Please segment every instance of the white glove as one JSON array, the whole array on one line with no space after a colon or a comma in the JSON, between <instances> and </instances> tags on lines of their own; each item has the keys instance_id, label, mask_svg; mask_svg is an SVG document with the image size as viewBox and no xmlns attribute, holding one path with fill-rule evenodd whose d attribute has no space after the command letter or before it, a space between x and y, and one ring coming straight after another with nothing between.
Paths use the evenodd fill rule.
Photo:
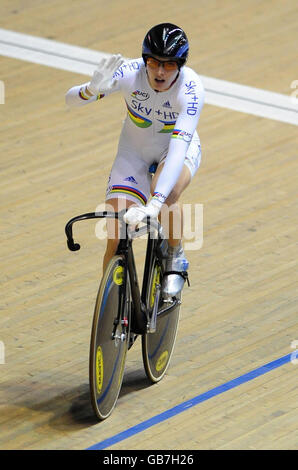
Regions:
<instances>
[{"instance_id":1,"label":"white glove","mask_svg":"<svg viewBox=\"0 0 298 470\"><path fill-rule=\"evenodd\" d=\"M147 206L134 206L130 207L126 213L123 218L126 223L132 225L136 225L146 218L147 217L157 218L158 215L161 207L161 204L156 202L156 201L151 200L148 204Z\"/></svg>"},{"instance_id":2,"label":"white glove","mask_svg":"<svg viewBox=\"0 0 298 470\"><path fill-rule=\"evenodd\" d=\"M93 95L97 95L101 93L105 94L112 89L116 81L116 80L113 76L117 69L121 66L124 61L123 57L119 54L113 55L109 58L104 58L100 61L98 66L96 70L94 71L93 76L90 82L87 86L87 88Z\"/></svg>"}]
</instances>

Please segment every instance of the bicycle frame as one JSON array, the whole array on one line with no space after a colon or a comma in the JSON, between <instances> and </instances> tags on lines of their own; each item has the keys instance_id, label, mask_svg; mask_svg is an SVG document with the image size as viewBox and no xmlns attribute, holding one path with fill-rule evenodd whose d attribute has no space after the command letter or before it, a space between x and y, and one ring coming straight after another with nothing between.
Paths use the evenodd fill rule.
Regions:
<instances>
[{"instance_id":1,"label":"bicycle frame","mask_svg":"<svg viewBox=\"0 0 298 470\"><path fill-rule=\"evenodd\" d=\"M150 313L146 303L149 281L149 276L155 256L161 261L161 254L159 251L159 244L163 237L160 224L156 221L154 221L148 217L145 225L139 229L137 228L133 231L129 233L128 225L124 223L123 219L126 209L118 213L108 211L88 213L80 215L69 220L65 227L68 248L72 251L78 251L80 247L79 243L74 243L72 226L76 222L83 220L98 218L112 218L120 220L120 240L116 254L120 254L124 256L126 270L123 271L129 273L134 319L133 317L135 333L142 334L150 332ZM148 237L145 265L142 288L142 293L140 291L132 246L132 240L148 232L153 235ZM177 305L180 301L174 297L172 302L164 308L157 311L157 316L161 316L170 313ZM127 278L124 281L126 287Z\"/></svg>"}]
</instances>

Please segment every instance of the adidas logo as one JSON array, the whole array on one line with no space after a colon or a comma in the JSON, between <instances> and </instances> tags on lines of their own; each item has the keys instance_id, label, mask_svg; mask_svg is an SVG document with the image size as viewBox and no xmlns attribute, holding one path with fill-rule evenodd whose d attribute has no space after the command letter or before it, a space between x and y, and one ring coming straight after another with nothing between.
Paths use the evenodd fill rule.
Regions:
<instances>
[{"instance_id":1,"label":"adidas logo","mask_svg":"<svg viewBox=\"0 0 298 470\"><path fill-rule=\"evenodd\" d=\"M138 184L134 177L132 176L130 176L124 179L126 180L123 181L128 181L133 183Z\"/></svg>"},{"instance_id":2,"label":"adidas logo","mask_svg":"<svg viewBox=\"0 0 298 470\"><path fill-rule=\"evenodd\" d=\"M172 107L169 101L168 101L164 103L163 106L164 107L168 108L172 108Z\"/></svg>"}]
</instances>

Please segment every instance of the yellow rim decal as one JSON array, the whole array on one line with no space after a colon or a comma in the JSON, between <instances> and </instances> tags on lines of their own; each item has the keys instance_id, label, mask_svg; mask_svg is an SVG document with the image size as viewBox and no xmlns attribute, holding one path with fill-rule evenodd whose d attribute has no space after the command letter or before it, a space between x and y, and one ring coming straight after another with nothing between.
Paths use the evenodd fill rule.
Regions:
<instances>
[{"instance_id":1,"label":"yellow rim decal","mask_svg":"<svg viewBox=\"0 0 298 470\"><path fill-rule=\"evenodd\" d=\"M114 271L113 274L113 282L118 285L122 285L123 283L123 276L124 270L122 266L117 266Z\"/></svg>"},{"instance_id":2,"label":"yellow rim decal","mask_svg":"<svg viewBox=\"0 0 298 470\"><path fill-rule=\"evenodd\" d=\"M96 381L97 393L99 394L101 391L103 383L103 356L101 347L100 346L97 348L96 357Z\"/></svg>"},{"instance_id":3,"label":"yellow rim decal","mask_svg":"<svg viewBox=\"0 0 298 470\"><path fill-rule=\"evenodd\" d=\"M156 371L158 372L162 371L165 367L167 363L169 355L168 351L166 349L159 357L156 364Z\"/></svg>"}]
</instances>

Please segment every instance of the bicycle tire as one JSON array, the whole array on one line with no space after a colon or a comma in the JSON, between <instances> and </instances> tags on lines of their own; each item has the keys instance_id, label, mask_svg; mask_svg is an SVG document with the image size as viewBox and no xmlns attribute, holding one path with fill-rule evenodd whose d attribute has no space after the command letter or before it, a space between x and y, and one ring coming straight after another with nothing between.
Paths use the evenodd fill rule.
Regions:
<instances>
[{"instance_id":1,"label":"bicycle tire","mask_svg":"<svg viewBox=\"0 0 298 470\"><path fill-rule=\"evenodd\" d=\"M124 262L123 256L117 255L112 258L107 267L101 281L95 305L91 335L89 363L89 378L91 401L95 414L99 420L104 420L111 414L116 404L121 388L124 372L126 353L128 348L130 317L130 297L129 276L125 283ZM116 328L116 337L113 339L112 333ZM119 310L124 308L125 312L119 314ZM116 326L114 322L117 321L117 317L120 321ZM121 322L124 317L128 320ZM124 292L124 287L126 283L126 292ZM121 334L125 335L120 339Z\"/></svg>"},{"instance_id":2,"label":"bicycle tire","mask_svg":"<svg viewBox=\"0 0 298 470\"><path fill-rule=\"evenodd\" d=\"M153 333L146 333L142 335L142 350L143 362L146 374L151 382L156 383L160 381L164 376L169 366L176 340L180 313L180 302L175 309L168 314L157 318L156 331ZM149 287L146 300L150 310L152 310L154 301L157 284L162 284L162 270L156 260L151 270L149 281ZM159 310L163 304L162 299L159 300ZM180 301L181 297L181 292L177 297Z\"/></svg>"}]
</instances>

